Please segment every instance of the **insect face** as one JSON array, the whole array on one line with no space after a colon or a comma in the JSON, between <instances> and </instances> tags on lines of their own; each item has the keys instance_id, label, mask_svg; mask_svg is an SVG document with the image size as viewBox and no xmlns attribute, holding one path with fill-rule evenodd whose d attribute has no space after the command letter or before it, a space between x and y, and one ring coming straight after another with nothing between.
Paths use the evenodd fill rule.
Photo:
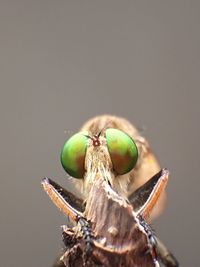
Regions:
<instances>
[{"instance_id":1,"label":"insect face","mask_svg":"<svg viewBox=\"0 0 200 267\"><path fill-rule=\"evenodd\" d=\"M129 172L133 169L136 164L138 157L138 150L136 145L132 138L128 135L120 130L111 128L106 130L101 136L96 134L91 137L87 133L81 132L74 135L65 143L61 153L61 162L63 167L67 173L75 178L84 178L86 172L90 169L90 174L91 176L91 171L96 173L105 170L109 170L114 171L117 175L121 175L125 174Z\"/></svg>"}]
</instances>

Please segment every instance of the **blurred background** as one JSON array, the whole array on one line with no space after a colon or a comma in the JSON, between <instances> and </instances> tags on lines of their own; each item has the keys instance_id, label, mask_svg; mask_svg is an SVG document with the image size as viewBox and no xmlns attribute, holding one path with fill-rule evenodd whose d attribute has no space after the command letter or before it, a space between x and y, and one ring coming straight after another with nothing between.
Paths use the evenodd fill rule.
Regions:
<instances>
[{"instance_id":1,"label":"blurred background","mask_svg":"<svg viewBox=\"0 0 200 267\"><path fill-rule=\"evenodd\" d=\"M200 110L199 104L200 98L200 2L179 0L175 1L128 1L109 0L95 1L9 0L0 0L0 119L1 125L0 152L0 208L1 212L0 227L0 252L1 266L6 267L22 266L37 267L50 267L62 245L60 225L65 224L66 220L51 202L39 183L44 176L50 177L70 189L72 188L59 161L60 150L65 140L78 130L85 121L93 116L106 113L118 115L128 119L140 128L145 128L144 135L149 141L162 166L170 169L171 174L168 186L168 202L164 214L154 222L153 226L158 234L179 259L182 267L199 266L200 218L199 199L200 191L199 162Z\"/></svg>"}]
</instances>

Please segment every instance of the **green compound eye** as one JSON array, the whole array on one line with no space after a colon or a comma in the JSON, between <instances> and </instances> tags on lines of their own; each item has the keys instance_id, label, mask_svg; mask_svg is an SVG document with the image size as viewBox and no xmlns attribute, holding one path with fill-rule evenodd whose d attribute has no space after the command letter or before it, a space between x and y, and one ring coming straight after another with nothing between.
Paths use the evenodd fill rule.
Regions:
<instances>
[{"instance_id":1,"label":"green compound eye","mask_svg":"<svg viewBox=\"0 0 200 267\"><path fill-rule=\"evenodd\" d=\"M85 169L84 164L85 166L85 159L88 141L87 132L82 132L84 133L78 133L74 135L65 143L61 152L61 163L66 172L71 176L75 178L82 178L84 177Z\"/></svg>"},{"instance_id":2,"label":"green compound eye","mask_svg":"<svg viewBox=\"0 0 200 267\"><path fill-rule=\"evenodd\" d=\"M131 171L136 164L138 157L138 151L137 147L135 143L130 136L123 132L117 129L107 129L106 132L106 137L108 149L111 159L113 165L113 169L118 173L116 174L122 175Z\"/></svg>"}]
</instances>

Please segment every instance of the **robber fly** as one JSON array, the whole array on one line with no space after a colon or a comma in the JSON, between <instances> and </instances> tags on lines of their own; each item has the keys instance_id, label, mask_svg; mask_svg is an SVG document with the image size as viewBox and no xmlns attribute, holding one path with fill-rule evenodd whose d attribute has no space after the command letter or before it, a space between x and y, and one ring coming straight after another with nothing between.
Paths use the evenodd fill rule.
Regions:
<instances>
[{"instance_id":1,"label":"robber fly","mask_svg":"<svg viewBox=\"0 0 200 267\"><path fill-rule=\"evenodd\" d=\"M159 267L161 262L168 267L177 267L178 263L174 256L156 236L148 222L161 213L165 200L165 189L168 179L169 172L165 169L161 169L147 142L140 134L127 120L112 116L104 115L92 119L83 126L80 132L74 135L65 143L61 152L61 162L63 167L68 174L76 179L76 183L82 193L82 198L77 197L50 179L45 177L42 182L44 189L58 208L74 223L74 227L62 226L65 250L54 266L59 267L77 267L82 266L89 267Z\"/></svg>"}]
</instances>

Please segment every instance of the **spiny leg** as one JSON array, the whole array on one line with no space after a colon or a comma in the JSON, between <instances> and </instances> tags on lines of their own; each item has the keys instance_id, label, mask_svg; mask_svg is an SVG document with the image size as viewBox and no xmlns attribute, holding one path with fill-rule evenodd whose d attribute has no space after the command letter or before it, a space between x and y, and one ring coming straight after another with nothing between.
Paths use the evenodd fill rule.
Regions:
<instances>
[{"instance_id":1,"label":"spiny leg","mask_svg":"<svg viewBox=\"0 0 200 267\"><path fill-rule=\"evenodd\" d=\"M93 245L93 236L91 228L88 222L85 218L81 217L78 218L78 219L81 226L81 228L83 235L84 238L86 243L86 255L87 255L91 254Z\"/></svg>"},{"instance_id":2,"label":"spiny leg","mask_svg":"<svg viewBox=\"0 0 200 267\"><path fill-rule=\"evenodd\" d=\"M153 249L152 251L155 259L158 257L166 267L177 267L179 266L178 262L171 252L167 249L165 245L156 237L150 227L145 221L148 217L159 198L166 186L168 180L169 170L163 169L154 176L146 183L134 192L130 197L130 201L134 208L137 212L137 216L140 222L147 234L150 242Z\"/></svg>"},{"instance_id":3,"label":"spiny leg","mask_svg":"<svg viewBox=\"0 0 200 267\"><path fill-rule=\"evenodd\" d=\"M158 257L156 248L157 244L157 241L154 233L151 227L144 219L141 215L138 215L137 217L139 220L140 224L143 228L147 235L150 248L150 252L154 260L156 266L158 265L159 267L158 261Z\"/></svg>"},{"instance_id":4,"label":"spiny leg","mask_svg":"<svg viewBox=\"0 0 200 267\"><path fill-rule=\"evenodd\" d=\"M86 246L86 250L85 251L86 255L90 254L92 250L92 243L93 245L92 239L93 237L89 223L84 217L81 211L79 211L83 209L82 201L74 196L74 195L50 179L49 178L45 178L42 180L42 184L44 189L54 203L65 215L69 217L72 221L80 224L81 229Z\"/></svg>"}]
</instances>

